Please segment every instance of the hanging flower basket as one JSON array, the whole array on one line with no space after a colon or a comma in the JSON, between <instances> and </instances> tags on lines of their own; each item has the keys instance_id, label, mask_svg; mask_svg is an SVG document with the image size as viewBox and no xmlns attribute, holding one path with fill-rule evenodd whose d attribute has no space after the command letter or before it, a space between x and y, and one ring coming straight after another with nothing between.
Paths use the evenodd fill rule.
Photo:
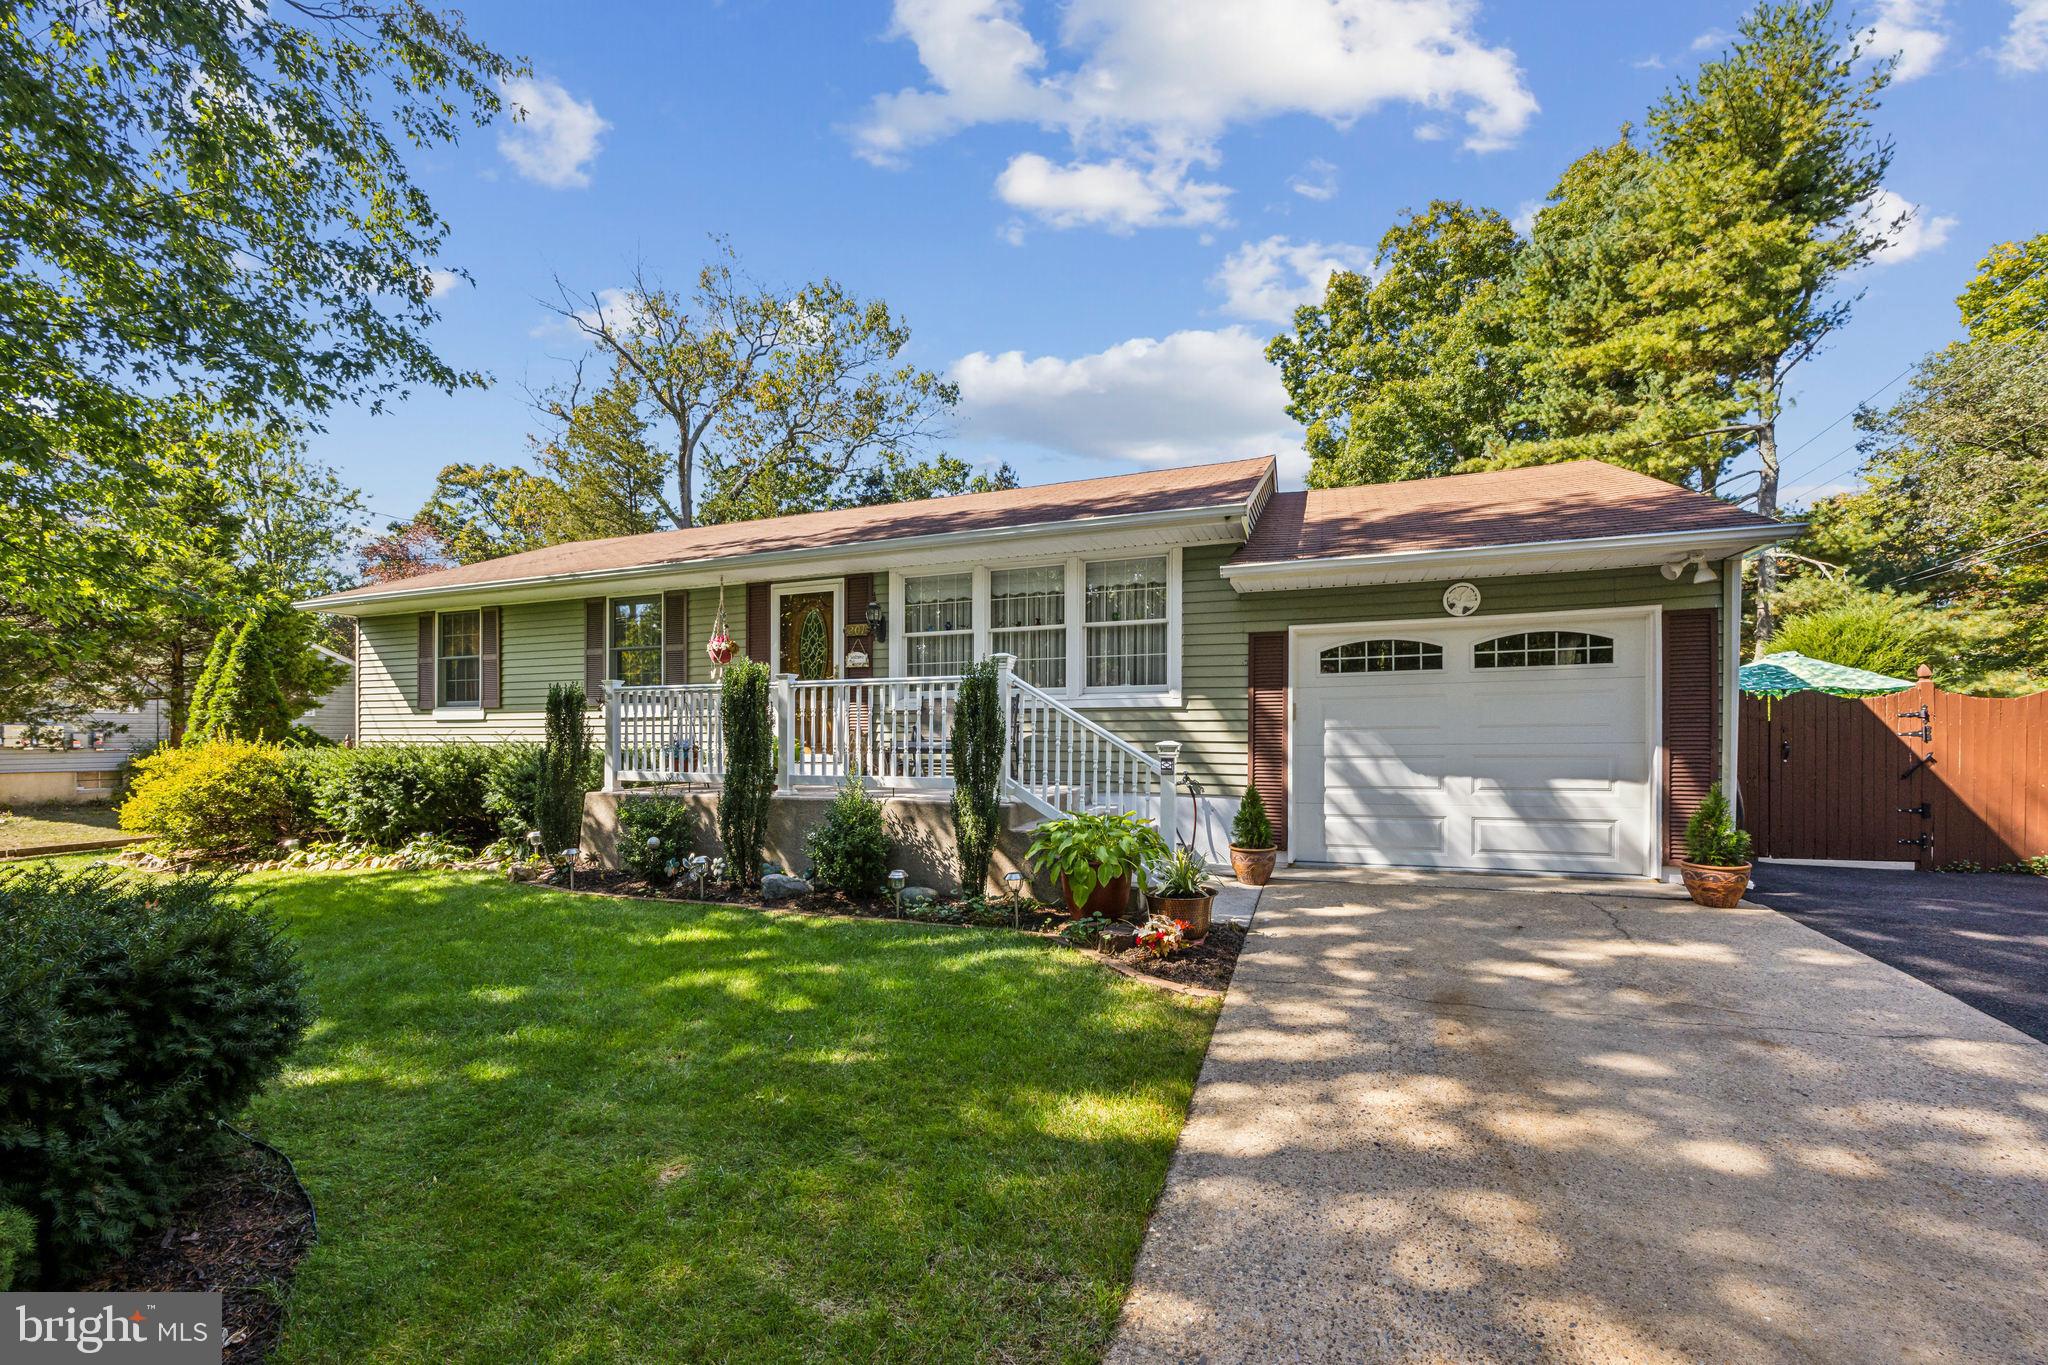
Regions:
<instances>
[{"instance_id":1,"label":"hanging flower basket","mask_svg":"<svg viewBox=\"0 0 2048 1365\"><path fill-rule=\"evenodd\" d=\"M708 658L714 667L722 668L731 661L735 653L735 647L726 623L724 599L724 587L721 581L719 601L706 648Z\"/></svg>"}]
</instances>

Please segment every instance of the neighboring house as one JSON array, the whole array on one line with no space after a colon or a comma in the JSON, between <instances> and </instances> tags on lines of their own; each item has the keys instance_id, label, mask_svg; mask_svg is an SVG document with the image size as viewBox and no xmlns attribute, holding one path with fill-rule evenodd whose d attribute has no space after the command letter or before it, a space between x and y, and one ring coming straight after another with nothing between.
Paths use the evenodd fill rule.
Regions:
<instances>
[{"instance_id":1,"label":"neighboring house","mask_svg":"<svg viewBox=\"0 0 2048 1365\"><path fill-rule=\"evenodd\" d=\"M26 725L0 725L0 808L18 804L103 802L113 799L121 790L122 770L134 755L170 739L169 714L163 702L152 699L134 710L96 710L35 733ZM300 719L305 725L337 743L348 743L354 735L354 678L350 659L316 644L318 652L349 669L341 682Z\"/></svg>"},{"instance_id":2,"label":"neighboring house","mask_svg":"<svg viewBox=\"0 0 2048 1365\"><path fill-rule=\"evenodd\" d=\"M1169 811L1203 850L1219 850L1244 785L1258 786L1292 861L1656 876L1677 851L1683 820L1711 782L1732 771L1740 557L1798 530L1650 478L1592 461L1312 493L1276 493L1273 460L1252 460L564 545L320 597L300 605L357 619L360 741L538 738L549 684L581 679L601 705L606 679L621 680L605 718L612 781L715 781L719 756L707 641L721 602L736 647L796 680L777 686L784 787L835 783L851 761L883 787L943 787L949 674L992 653L1014 655L1011 797L1043 813L1101 803ZM1160 742L1179 742L1178 770L1205 790L1194 816L1159 775Z\"/></svg>"}]
</instances>

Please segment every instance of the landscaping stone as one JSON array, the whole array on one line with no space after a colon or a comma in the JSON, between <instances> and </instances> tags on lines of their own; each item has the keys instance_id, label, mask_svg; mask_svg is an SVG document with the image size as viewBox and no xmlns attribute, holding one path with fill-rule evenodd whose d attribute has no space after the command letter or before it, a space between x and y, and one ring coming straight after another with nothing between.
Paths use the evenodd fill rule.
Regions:
<instances>
[{"instance_id":1,"label":"landscaping stone","mask_svg":"<svg viewBox=\"0 0 2048 1365\"><path fill-rule=\"evenodd\" d=\"M934 902L938 897L937 891L931 887L921 886L907 886L902 893L902 903L907 906L928 904Z\"/></svg>"},{"instance_id":2,"label":"landscaping stone","mask_svg":"<svg viewBox=\"0 0 2048 1365\"><path fill-rule=\"evenodd\" d=\"M793 900L809 895L813 892L813 885L806 879L781 873L770 872L763 876L761 891L763 901L772 903Z\"/></svg>"}]
</instances>

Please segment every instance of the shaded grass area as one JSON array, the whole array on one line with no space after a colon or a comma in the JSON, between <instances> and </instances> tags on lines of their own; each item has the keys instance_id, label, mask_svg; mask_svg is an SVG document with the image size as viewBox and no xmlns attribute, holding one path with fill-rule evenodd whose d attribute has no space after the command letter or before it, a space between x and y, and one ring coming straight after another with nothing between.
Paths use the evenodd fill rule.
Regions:
<instances>
[{"instance_id":1,"label":"shaded grass area","mask_svg":"<svg viewBox=\"0 0 2048 1365\"><path fill-rule=\"evenodd\" d=\"M596 899L518 888L476 874L297 874L252 878L299 939L319 997L320 1020L285 1076L251 1111L261 1133L291 1154L318 1204L322 1241L301 1269L278 1359L750 1359L1065 1360L1094 1358L1107 1342L1205 1050L1217 1005L1159 992L1012 933Z\"/></svg>"},{"instance_id":2,"label":"shaded grass area","mask_svg":"<svg viewBox=\"0 0 2048 1365\"><path fill-rule=\"evenodd\" d=\"M0 855L25 853L40 848L96 841L122 835L112 806L81 804L54 804L50 805L24 805L0 809Z\"/></svg>"}]
</instances>

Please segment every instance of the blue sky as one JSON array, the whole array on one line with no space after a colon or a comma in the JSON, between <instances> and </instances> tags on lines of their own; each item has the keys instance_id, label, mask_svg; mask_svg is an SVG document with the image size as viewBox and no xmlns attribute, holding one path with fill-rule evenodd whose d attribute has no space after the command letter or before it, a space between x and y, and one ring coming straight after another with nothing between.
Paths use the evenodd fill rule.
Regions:
<instances>
[{"instance_id":1,"label":"blue sky","mask_svg":"<svg viewBox=\"0 0 2048 1365\"><path fill-rule=\"evenodd\" d=\"M415 171L453 227L444 264L472 277L445 290L433 339L446 358L495 377L486 392L416 395L381 414L337 412L313 449L359 486L379 518L409 515L446 462L523 460L531 421L525 390L559 380L579 347L540 305L556 277L586 294L620 287L637 261L674 285L689 283L716 233L728 234L753 275L791 286L829 273L860 294L885 298L914 328L912 360L960 379L965 397L947 448L977 462L1011 461L1027 483L1271 451L1297 485L1305 462L1261 346L1332 264L1360 264L1398 212L1447 196L1525 214L1573 157L1611 136L1716 47L1742 10L1726 4L1470 3L1465 0L1076 0L1057 6L986 0L905 0L902 4L492 3L467 8L482 37L533 62L535 82L515 92L531 117L415 159ZM1859 12L1903 62L1881 120L1898 147L1886 191L1918 212L1898 246L1854 283L1864 291L1851 328L1795 378L1795 407L1781 427L1791 488L1837 485L1854 472L1848 411L1955 329L1953 300L1987 246L2048 227L2048 0L1894 0Z\"/></svg>"}]
</instances>

